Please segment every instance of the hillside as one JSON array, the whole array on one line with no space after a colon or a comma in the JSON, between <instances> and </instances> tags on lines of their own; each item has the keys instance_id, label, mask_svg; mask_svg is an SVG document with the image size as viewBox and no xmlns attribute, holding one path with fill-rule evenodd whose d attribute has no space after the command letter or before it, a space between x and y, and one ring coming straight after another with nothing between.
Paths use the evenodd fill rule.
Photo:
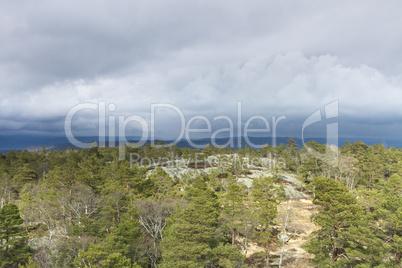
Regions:
<instances>
[{"instance_id":1,"label":"hillside","mask_svg":"<svg viewBox=\"0 0 402 268\"><path fill-rule=\"evenodd\" d=\"M387 149L381 145L368 146L362 143L347 143L340 148L329 147L313 142L306 144L318 152L328 151L325 158L319 159L290 139L287 144L276 147L266 146L258 151L248 148L234 150L230 148L209 146L202 151L179 147L126 146L122 159L121 148L93 147L89 149L52 151L11 151L0 156L0 235L7 234L1 241L18 242L19 246L0 248L1 265L35 267L92 267L87 264L99 267L247 267L292 267L307 267L375 265L400 263L399 237L402 237L402 208L401 150ZM13 249L7 256L4 248Z\"/></svg>"}]
</instances>

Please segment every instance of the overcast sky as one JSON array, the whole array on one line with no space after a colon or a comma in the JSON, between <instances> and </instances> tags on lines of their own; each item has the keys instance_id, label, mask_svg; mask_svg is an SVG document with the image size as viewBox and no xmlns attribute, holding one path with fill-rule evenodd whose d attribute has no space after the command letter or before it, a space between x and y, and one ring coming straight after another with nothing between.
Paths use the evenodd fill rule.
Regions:
<instances>
[{"instance_id":1,"label":"overcast sky","mask_svg":"<svg viewBox=\"0 0 402 268\"><path fill-rule=\"evenodd\" d=\"M227 127L225 120L213 121L213 117L227 115L236 123L239 100L242 107L242 126L250 116L258 115L267 118L272 133L272 116L287 116L277 125L277 136L300 136L303 123L311 114L335 101L339 102L339 117L331 120L338 123L340 136L360 137L399 137L402 130L402 5L401 0L375 1L270 1L205 0L201 1L154 0L116 1L91 0L81 1L48 1L0 0L0 134L23 133L64 133L64 124L67 112L78 104L103 102L116 106L106 115L111 117L138 115L150 122L151 103L170 104L181 110L187 120L196 115L205 116L212 122L212 129ZM160 109L156 111L155 136L175 137L180 124L179 114L171 109ZM97 111L87 109L76 113L73 119L74 132L81 135L97 133ZM140 125L132 122L126 134L137 134L133 129ZM193 126L202 128L204 123L195 120ZM325 123L317 127L325 132Z\"/></svg>"}]
</instances>

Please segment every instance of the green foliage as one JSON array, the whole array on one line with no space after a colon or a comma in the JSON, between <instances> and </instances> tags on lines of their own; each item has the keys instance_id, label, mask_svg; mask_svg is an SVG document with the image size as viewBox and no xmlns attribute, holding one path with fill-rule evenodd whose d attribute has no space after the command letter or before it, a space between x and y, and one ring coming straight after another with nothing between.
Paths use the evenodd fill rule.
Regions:
<instances>
[{"instance_id":1,"label":"green foliage","mask_svg":"<svg viewBox=\"0 0 402 268\"><path fill-rule=\"evenodd\" d=\"M74 259L74 265L78 267L97 267L120 268L139 268L142 267L136 264L137 263L132 264L130 260L122 255L121 253L111 253L106 250L100 245L91 244L87 251L80 251L79 256Z\"/></svg>"},{"instance_id":2,"label":"green foliage","mask_svg":"<svg viewBox=\"0 0 402 268\"><path fill-rule=\"evenodd\" d=\"M215 232L218 226L219 208L217 197L202 178L198 177L194 181L191 187L188 187L186 197L190 202L189 207L172 215L168 222L169 224L165 231L165 236L162 245L163 262L161 263L161 267L202 267L213 261L213 253L212 249L218 245L218 241Z\"/></svg>"},{"instance_id":3,"label":"green foliage","mask_svg":"<svg viewBox=\"0 0 402 268\"><path fill-rule=\"evenodd\" d=\"M21 189L24 185L28 184L32 184L37 176L36 177L35 171L31 168L29 164L24 164L22 167L17 170L15 175L13 178L14 190L15 188L18 192L18 189Z\"/></svg>"},{"instance_id":4,"label":"green foliage","mask_svg":"<svg viewBox=\"0 0 402 268\"><path fill-rule=\"evenodd\" d=\"M187 188L186 198L190 201L190 205L186 208L178 211L170 217L168 228L166 228L165 237L162 243L163 262L161 263L161 267L202 267L215 264L224 267L229 267L241 260L241 256L235 248L225 246L218 243L220 239L216 234L219 222L219 205L216 195L208 186L203 179L198 177L194 181L191 187Z\"/></svg>"},{"instance_id":5,"label":"green foliage","mask_svg":"<svg viewBox=\"0 0 402 268\"><path fill-rule=\"evenodd\" d=\"M381 234L382 241L385 241L384 246L387 250L391 252L391 257L387 258L389 264L397 264L401 263L402 257L402 246L401 242L402 232L402 178L395 173L385 184L382 190L379 194L379 202L375 210L375 216L382 231Z\"/></svg>"},{"instance_id":6,"label":"green foliage","mask_svg":"<svg viewBox=\"0 0 402 268\"><path fill-rule=\"evenodd\" d=\"M57 242L54 247L57 248L57 252L51 254L49 262L55 267L73 267L74 259L78 256L80 251L84 251L88 250L89 246L94 242L95 238L88 236L68 236L70 237L65 237L57 240Z\"/></svg>"},{"instance_id":7,"label":"green foliage","mask_svg":"<svg viewBox=\"0 0 402 268\"><path fill-rule=\"evenodd\" d=\"M221 243L217 246L218 247L213 248L211 254L212 263L211 267L219 267L226 268L239 267L243 262L245 257L238 252L237 248L227 244Z\"/></svg>"},{"instance_id":8,"label":"green foliage","mask_svg":"<svg viewBox=\"0 0 402 268\"><path fill-rule=\"evenodd\" d=\"M319 177L314 180L313 185L315 187L313 203L319 206L319 212L313 218L314 223L321 228L313 232L310 240L306 247L310 253L315 255L311 262L321 267L343 267L357 264L361 261L357 258L352 258L352 256L360 255L353 251L358 251L365 248L355 239L360 237L357 232L367 231L359 229L360 220L363 215L363 211L361 207L357 205L356 197L351 194L346 186L342 185L330 178Z\"/></svg>"},{"instance_id":9,"label":"green foliage","mask_svg":"<svg viewBox=\"0 0 402 268\"><path fill-rule=\"evenodd\" d=\"M104 248L109 252L115 252L120 253L134 261L136 258L137 247L141 234L139 228L140 224L137 219L137 212L129 211L132 213L125 213L117 227L111 227L111 234L108 235L105 240L105 244Z\"/></svg>"},{"instance_id":10,"label":"green foliage","mask_svg":"<svg viewBox=\"0 0 402 268\"><path fill-rule=\"evenodd\" d=\"M277 240L275 236L274 237L273 227L275 224L274 220L278 214L277 207L280 199L283 194L283 190L279 187L274 184L277 180L275 177L261 177L253 180L253 184L252 193L254 201L254 206L258 207L257 208L259 228L261 229L258 233L258 237L260 242L264 245L266 256L266 262L268 266L269 260L269 248L272 243Z\"/></svg>"},{"instance_id":11,"label":"green foliage","mask_svg":"<svg viewBox=\"0 0 402 268\"><path fill-rule=\"evenodd\" d=\"M78 222L72 225L71 230L71 235L83 236L87 235L96 237L101 235L99 223L94 219L91 218L86 215L82 216Z\"/></svg>"},{"instance_id":12,"label":"green foliage","mask_svg":"<svg viewBox=\"0 0 402 268\"><path fill-rule=\"evenodd\" d=\"M248 147L235 150L211 145L202 151L174 146L157 148L148 144L144 146L126 146L126 160L119 160L119 148L93 147L89 149L33 152L23 151L0 154L0 205L7 209L7 203L17 203L25 222L23 229L20 217L14 235L7 243L21 243L21 247L4 247L6 239L2 238L1 252L19 250L23 253L0 259L0 263L12 261L7 267L38 267L131 267L135 262L145 267L240 267L244 260L240 252L244 254L250 239L265 247L264 259L267 263L272 245L277 242L274 230L277 204L283 194L275 178L255 178L250 194L235 178L245 175L250 167L265 168L273 173L294 172L304 179L315 196L314 203L319 206L319 213L312 218L319 228L310 238L307 248L315 256L313 262L319 267L394 267L400 265L402 256L402 149L388 148L380 144L369 146L361 142L347 143L338 151L329 151L327 146L310 140L300 149L294 139L289 139L286 143L275 146L266 145L258 151ZM194 169L171 178L163 168L163 164L178 157L186 163L215 160L212 168L206 171ZM142 167L129 162L131 152L137 154L139 161L148 159L161 166L154 168ZM26 245L27 231L32 240L33 258L26 262L31 253ZM310 154L308 147L326 156L321 159ZM10 227L1 221L2 231Z\"/></svg>"},{"instance_id":13,"label":"green foliage","mask_svg":"<svg viewBox=\"0 0 402 268\"><path fill-rule=\"evenodd\" d=\"M17 265L26 262L32 254L30 248L27 244L28 236L27 238L27 233L22 226L23 221L20 215L18 207L14 204L10 203L3 206L0 210L0 267L17 267Z\"/></svg>"},{"instance_id":14,"label":"green foliage","mask_svg":"<svg viewBox=\"0 0 402 268\"><path fill-rule=\"evenodd\" d=\"M237 181L233 179L229 180L229 184L227 187L227 191L224 197L224 201L223 206L224 206L223 217L227 222L227 224L231 233L231 240L233 246L235 243L236 229L240 229L244 224L244 216L246 209L244 202L244 196L242 187L236 182Z\"/></svg>"},{"instance_id":15,"label":"green foliage","mask_svg":"<svg viewBox=\"0 0 402 268\"><path fill-rule=\"evenodd\" d=\"M26 264L25 265L21 264L18 264L18 268L40 268L40 267L37 263L32 260L32 256L31 258L30 256Z\"/></svg>"}]
</instances>

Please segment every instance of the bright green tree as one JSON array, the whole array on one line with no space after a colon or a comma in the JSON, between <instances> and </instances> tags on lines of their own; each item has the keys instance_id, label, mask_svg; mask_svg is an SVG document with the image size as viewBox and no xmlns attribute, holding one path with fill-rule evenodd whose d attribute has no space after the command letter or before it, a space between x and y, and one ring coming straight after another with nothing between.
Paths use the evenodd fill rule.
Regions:
<instances>
[{"instance_id":1,"label":"bright green tree","mask_svg":"<svg viewBox=\"0 0 402 268\"><path fill-rule=\"evenodd\" d=\"M315 224L319 226L319 230L313 232L309 241L306 247L310 253L314 254L314 258L311 261L319 267L354 267L363 261L358 259L358 251L365 248L365 241L360 241L356 239L364 232L370 233L370 230L357 228L363 215L363 211L361 207L357 205L356 197L350 193L347 187L337 182L331 178L319 177L314 180L313 185L315 187L313 203L319 206L317 214L312 218Z\"/></svg>"},{"instance_id":2,"label":"bright green tree","mask_svg":"<svg viewBox=\"0 0 402 268\"><path fill-rule=\"evenodd\" d=\"M163 261L160 267L203 267L210 263L212 258L212 253L211 249L217 245L217 240L215 236L215 231L218 227L219 215L219 205L217 197L202 178L198 177L193 181L192 187L187 187L186 199L190 202L189 207L172 215L168 222L168 226L165 230L164 234L164 238L162 242L162 251Z\"/></svg>"},{"instance_id":3,"label":"bright green tree","mask_svg":"<svg viewBox=\"0 0 402 268\"><path fill-rule=\"evenodd\" d=\"M137 213L135 209L129 209L129 211L123 214L119 223L117 227L111 227L111 234L108 235L106 239L104 248L109 252L113 252L120 253L124 256L128 258L133 262L136 261L139 242L141 235L140 229L139 228L140 224L137 218Z\"/></svg>"},{"instance_id":4,"label":"bright green tree","mask_svg":"<svg viewBox=\"0 0 402 268\"><path fill-rule=\"evenodd\" d=\"M222 237L218 235L220 208L217 197L213 190L207 185L203 178L197 177L193 182L192 186L186 188L186 193L185 198L190 202L188 207L177 211L168 221L168 226L165 230L162 242L162 259L161 267L234 267L235 263L241 262L242 258L237 249L223 243Z\"/></svg>"},{"instance_id":5,"label":"bright green tree","mask_svg":"<svg viewBox=\"0 0 402 268\"><path fill-rule=\"evenodd\" d=\"M274 235L274 231L273 227L275 224L274 220L276 217L278 212L277 210L277 206L281 197L283 194L283 190L279 187L274 184L277 180L276 178L272 177L261 177L253 180L252 193L255 207L257 208L258 218L258 222L260 226L261 230L258 234L259 240L264 245L265 251L265 259L266 267L269 267L269 251L271 244L277 239Z\"/></svg>"},{"instance_id":6,"label":"bright green tree","mask_svg":"<svg viewBox=\"0 0 402 268\"><path fill-rule=\"evenodd\" d=\"M24 164L24 165L17 169L16 174L13 178L13 182L14 188L19 193L24 185L31 184L35 181L36 176L35 171L31 168L29 164Z\"/></svg>"},{"instance_id":7,"label":"bright green tree","mask_svg":"<svg viewBox=\"0 0 402 268\"><path fill-rule=\"evenodd\" d=\"M237 183L235 179L231 179L227 187L227 191L224 197L224 210L223 217L227 222L231 235L231 242L233 247L235 245L235 241L236 229L240 229L241 225L243 224L242 220L244 215L244 212L246 208L244 204L244 198L243 190L239 184Z\"/></svg>"},{"instance_id":8,"label":"bright green tree","mask_svg":"<svg viewBox=\"0 0 402 268\"><path fill-rule=\"evenodd\" d=\"M385 184L380 195L380 202L375 210L375 214L378 218L378 222L383 240L383 246L391 253L388 259L388 264L397 265L401 265L402 257L402 207L402 177L401 177L395 173Z\"/></svg>"},{"instance_id":9,"label":"bright green tree","mask_svg":"<svg viewBox=\"0 0 402 268\"><path fill-rule=\"evenodd\" d=\"M142 267L135 263L133 265L130 259L125 257L121 253L111 252L107 251L103 246L99 245L91 244L88 250L84 251L80 250L79 252L79 256L75 258L74 263L75 267L92 267L123 268L138 268Z\"/></svg>"}]
</instances>

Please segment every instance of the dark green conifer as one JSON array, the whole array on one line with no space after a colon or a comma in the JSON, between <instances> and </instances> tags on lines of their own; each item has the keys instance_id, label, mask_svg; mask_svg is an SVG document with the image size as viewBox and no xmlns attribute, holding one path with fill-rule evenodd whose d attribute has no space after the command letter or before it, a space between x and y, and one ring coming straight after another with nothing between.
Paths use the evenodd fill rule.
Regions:
<instances>
[{"instance_id":1,"label":"dark green conifer","mask_svg":"<svg viewBox=\"0 0 402 268\"><path fill-rule=\"evenodd\" d=\"M32 254L30 248L27 244L28 237L25 229L21 226L23 222L22 218L20 217L19 208L14 204L10 203L3 206L0 210L0 267L16 267L20 264L26 262Z\"/></svg>"}]
</instances>

